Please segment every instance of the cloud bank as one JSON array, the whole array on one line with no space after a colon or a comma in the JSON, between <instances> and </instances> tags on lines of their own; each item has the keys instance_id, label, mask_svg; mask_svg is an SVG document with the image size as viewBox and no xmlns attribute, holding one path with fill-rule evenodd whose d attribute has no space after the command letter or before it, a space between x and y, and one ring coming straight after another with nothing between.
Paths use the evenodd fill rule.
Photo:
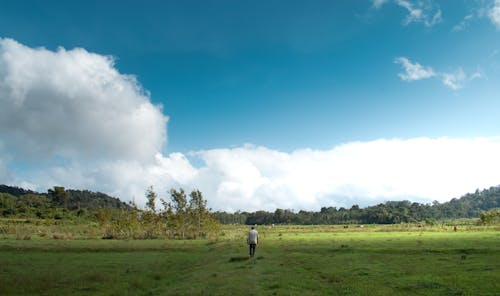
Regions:
<instances>
[{"instance_id":1,"label":"cloud bank","mask_svg":"<svg viewBox=\"0 0 500 296\"><path fill-rule=\"evenodd\" d=\"M326 150L299 149L289 153L278 151L264 147L249 145L233 148L198 151L187 155L176 153L168 155L157 154L153 163L146 164L134 162L104 162L90 166L81 163L42 171L34 179L37 184L61 184L72 187L99 190L113 194L127 200L133 199L140 204L145 204L144 191L151 184L162 197L167 197L168 190L173 187L182 187L188 190L196 188L202 191L213 209L233 211L240 210L273 210L277 208L302 209L318 209L323 206L349 207L354 204L365 206L385 201L406 199L419 202L446 201L469 192L499 184L500 172L496 169L500 164L500 138L453 139L447 138L419 138L415 139L398 139L348 143Z\"/></svg>"},{"instance_id":2,"label":"cloud bank","mask_svg":"<svg viewBox=\"0 0 500 296\"><path fill-rule=\"evenodd\" d=\"M420 202L445 201L471 191L500 184L500 138L454 139L382 139L374 141L345 143L328 150L299 149L291 152L283 152L255 145L197 151L188 154L176 153L165 155L160 152L166 143L166 124L168 119L161 107L152 104L148 93L143 90L133 76L121 74L115 67L112 58L78 49L52 51L42 48L30 48L10 39L0 39L0 182L43 191L55 185L100 191L119 197L126 201L133 199L140 205L145 205L145 191L151 184L163 199L171 187L182 187L188 190L196 188L202 191L213 209L233 211L237 210L318 209L323 206L365 206L388 200L407 199ZM402 64L408 68L402 79L417 80L439 75L430 69L401 59Z\"/></svg>"}]
</instances>

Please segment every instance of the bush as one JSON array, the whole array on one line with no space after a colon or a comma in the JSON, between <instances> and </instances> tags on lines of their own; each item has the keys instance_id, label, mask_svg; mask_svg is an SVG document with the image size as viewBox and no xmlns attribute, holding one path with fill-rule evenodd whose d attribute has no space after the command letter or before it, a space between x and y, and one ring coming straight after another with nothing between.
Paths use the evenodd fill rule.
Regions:
<instances>
[{"instance_id":1,"label":"bush","mask_svg":"<svg viewBox=\"0 0 500 296\"><path fill-rule=\"evenodd\" d=\"M31 240L31 227L22 226L18 226L15 228L15 232L16 240Z\"/></svg>"},{"instance_id":2,"label":"bush","mask_svg":"<svg viewBox=\"0 0 500 296\"><path fill-rule=\"evenodd\" d=\"M494 209L481 213L480 215L480 219L479 223L485 225L490 224L499 224L500 222L500 209Z\"/></svg>"}]
</instances>

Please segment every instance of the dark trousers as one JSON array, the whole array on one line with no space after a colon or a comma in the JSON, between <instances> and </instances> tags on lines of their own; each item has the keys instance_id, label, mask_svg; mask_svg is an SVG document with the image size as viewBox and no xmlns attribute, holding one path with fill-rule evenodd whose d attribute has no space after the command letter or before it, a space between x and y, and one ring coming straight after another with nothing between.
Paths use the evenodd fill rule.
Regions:
<instances>
[{"instance_id":1,"label":"dark trousers","mask_svg":"<svg viewBox=\"0 0 500 296\"><path fill-rule=\"evenodd\" d=\"M249 248L250 256L253 257L255 255L256 245L257 244L249 244Z\"/></svg>"}]
</instances>

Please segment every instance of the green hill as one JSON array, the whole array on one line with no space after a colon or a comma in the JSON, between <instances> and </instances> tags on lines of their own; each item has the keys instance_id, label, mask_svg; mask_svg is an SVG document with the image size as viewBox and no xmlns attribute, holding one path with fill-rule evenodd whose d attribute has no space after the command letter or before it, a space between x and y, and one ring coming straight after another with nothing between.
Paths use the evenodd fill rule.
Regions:
<instances>
[{"instance_id":1,"label":"green hill","mask_svg":"<svg viewBox=\"0 0 500 296\"><path fill-rule=\"evenodd\" d=\"M120 200L100 192L94 192L86 190L75 190L71 189L67 190L63 187L55 187L47 191L47 193L40 193L16 187L4 185L0 185L0 216L48 217L53 216L56 209L63 209L66 211L78 213L89 212L104 208L119 209L131 209L131 206Z\"/></svg>"}]
</instances>

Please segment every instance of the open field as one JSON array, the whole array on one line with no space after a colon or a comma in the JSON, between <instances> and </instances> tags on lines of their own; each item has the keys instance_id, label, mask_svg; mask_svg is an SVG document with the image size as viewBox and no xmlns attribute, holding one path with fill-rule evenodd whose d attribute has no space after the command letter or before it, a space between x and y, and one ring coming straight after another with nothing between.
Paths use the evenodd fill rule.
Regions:
<instances>
[{"instance_id":1,"label":"open field","mask_svg":"<svg viewBox=\"0 0 500 296\"><path fill-rule=\"evenodd\" d=\"M83 226L77 234L62 239L43 233L48 229L43 228L26 240L6 231L0 235L0 295L240 295L496 295L500 294L500 232L498 227L460 227L456 233L449 227L424 228L393 226L380 226L345 229L341 226L294 226L258 227L262 240L253 259L248 259L245 235L248 227L226 226L218 239L204 240L106 240L91 236L98 232L85 232ZM64 229L58 229L58 233L64 233Z\"/></svg>"}]
</instances>

